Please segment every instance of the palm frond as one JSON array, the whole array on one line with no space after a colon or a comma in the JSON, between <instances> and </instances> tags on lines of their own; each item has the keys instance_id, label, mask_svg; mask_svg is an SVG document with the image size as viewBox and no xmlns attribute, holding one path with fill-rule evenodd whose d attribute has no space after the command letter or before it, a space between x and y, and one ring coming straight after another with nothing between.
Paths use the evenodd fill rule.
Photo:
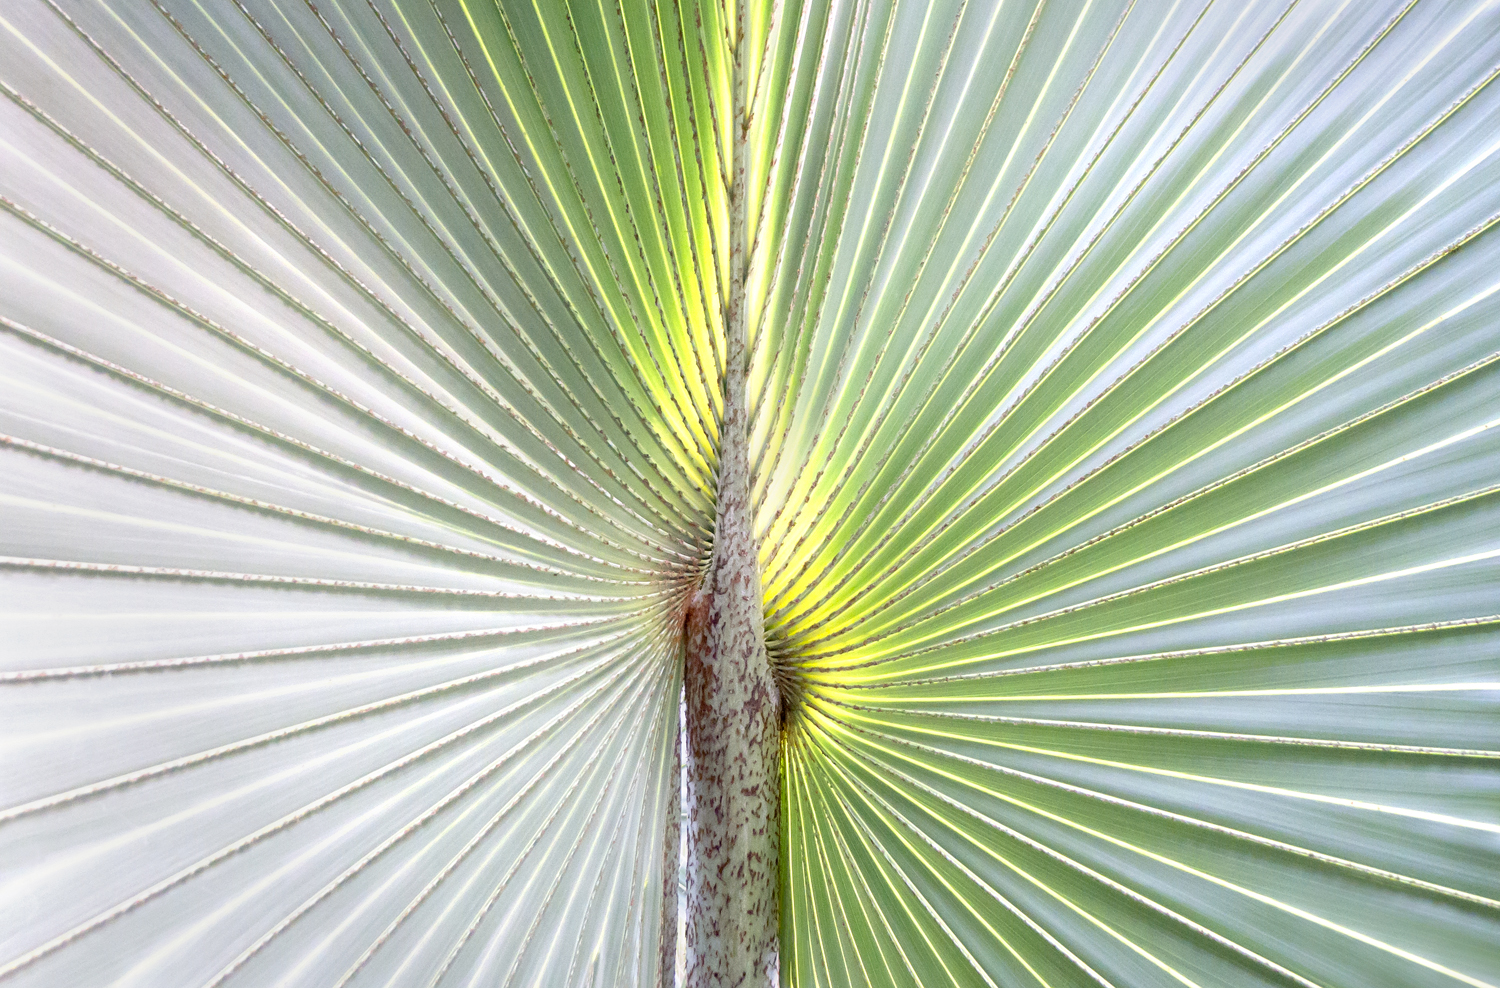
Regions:
<instances>
[{"instance_id":1,"label":"palm frond","mask_svg":"<svg viewBox=\"0 0 1500 988\"><path fill-rule=\"evenodd\" d=\"M792 708L782 738L782 980L793 985L1497 985L1499 935L1500 375L1500 14L1486 3L779 0L740 4L565 0L29 0L0 12L0 733L0 984L656 984L679 781L680 606L712 549L729 262L732 52L746 39L751 447L768 643Z\"/></svg>"}]
</instances>

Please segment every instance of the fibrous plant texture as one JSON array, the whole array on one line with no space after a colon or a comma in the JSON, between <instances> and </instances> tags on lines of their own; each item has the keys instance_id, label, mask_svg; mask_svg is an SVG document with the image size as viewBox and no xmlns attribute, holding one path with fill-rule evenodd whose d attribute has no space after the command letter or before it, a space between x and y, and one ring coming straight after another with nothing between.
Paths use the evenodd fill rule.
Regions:
<instances>
[{"instance_id":1,"label":"fibrous plant texture","mask_svg":"<svg viewBox=\"0 0 1500 988\"><path fill-rule=\"evenodd\" d=\"M0 16L0 986L929 986L1500 986L1500 322L1500 7L1476 0L12 0Z\"/></svg>"}]
</instances>

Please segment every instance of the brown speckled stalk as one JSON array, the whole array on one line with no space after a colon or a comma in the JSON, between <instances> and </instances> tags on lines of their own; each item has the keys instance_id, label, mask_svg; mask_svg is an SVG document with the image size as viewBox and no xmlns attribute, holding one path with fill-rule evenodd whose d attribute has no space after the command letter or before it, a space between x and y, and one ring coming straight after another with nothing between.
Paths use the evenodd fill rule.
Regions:
<instances>
[{"instance_id":1,"label":"brown speckled stalk","mask_svg":"<svg viewBox=\"0 0 1500 988\"><path fill-rule=\"evenodd\" d=\"M681 851L681 738L675 729L668 734L668 739L673 748L669 781L671 791L667 801L667 816L663 846L663 896L659 937L659 988L673 988L676 982L676 963L678 948L678 873Z\"/></svg>"},{"instance_id":2,"label":"brown speckled stalk","mask_svg":"<svg viewBox=\"0 0 1500 988\"><path fill-rule=\"evenodd\" d=\"M729 498L721 485L715 553L706 581L690 602L686 614L686 704L689 753L687 815L688 840L686 918L688 988L760 987L778 984L779 741L780 703L764 646L759 573L745 490ZM740 470L749 470L742 449Z\"/></svg>"},{"instance_id":3,"label":"brown speckled stalk","mask_svg":"<svg viewBox=\"0 0 1500 988\"><path fill-rule=\"evenodd\" d=\"M687 604L685 616L685 688L688 740L686 911L687 988L758 988L779 983L778 926L780 701L764 642L761 581L750 497L746 387L748 348L745 303L746 248L746 142L749 120L744 89L747 54L743 31L734 62L734 146L731 175L729 293L725 311L726 357L714 550L705 580Z\"/></svg>"}]
</instances>

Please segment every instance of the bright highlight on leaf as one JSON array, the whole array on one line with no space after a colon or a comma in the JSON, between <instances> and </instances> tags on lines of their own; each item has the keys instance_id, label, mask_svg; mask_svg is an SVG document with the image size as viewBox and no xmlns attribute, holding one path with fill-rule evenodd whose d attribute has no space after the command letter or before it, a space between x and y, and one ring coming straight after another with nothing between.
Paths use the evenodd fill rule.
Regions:
<instances>
[{"instance_id":1,"label":"bright highlight on leaf","mask_svg":"<svg viewBox=\"0 0 1500 988\"><path fill-rule=\"evenodd\" d=\"M793 986L1500 986L1500 230L1500 9L1481 1L1159 0L23 0L0 11L0 986L671 985L683 671L683 609L714 551L734 251L745 250L748 451L767 645L781 693L780 978ZM730 203L735 168L746 169L743 216Z\"/></svg>"}]
</instances>

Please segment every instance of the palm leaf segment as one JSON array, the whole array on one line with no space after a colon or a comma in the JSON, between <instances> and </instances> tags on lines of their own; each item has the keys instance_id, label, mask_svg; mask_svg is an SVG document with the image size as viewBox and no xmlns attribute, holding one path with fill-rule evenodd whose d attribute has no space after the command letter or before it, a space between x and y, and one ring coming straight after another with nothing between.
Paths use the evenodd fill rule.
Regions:
<instances>
[{"instance_id":1,"label":"palm leaf segment","mask_svg":"<svg viewBox=\"0 0 1500 988\"><path fill-rule=\"evenodd\" d=\"M0 11L4 553L3 983L23 984L647 984L656 980L664 840L675 809L679 602L708 555L714 483L734 39L750 32L749 202L752 444L770 647L793 705L784 736L782 976L795 985L1480 985L1500 983L1497 749L1497 255L1500 21L1486 3L908 2L716 4L33 0Z\"/></svg>"}]
</instances>

